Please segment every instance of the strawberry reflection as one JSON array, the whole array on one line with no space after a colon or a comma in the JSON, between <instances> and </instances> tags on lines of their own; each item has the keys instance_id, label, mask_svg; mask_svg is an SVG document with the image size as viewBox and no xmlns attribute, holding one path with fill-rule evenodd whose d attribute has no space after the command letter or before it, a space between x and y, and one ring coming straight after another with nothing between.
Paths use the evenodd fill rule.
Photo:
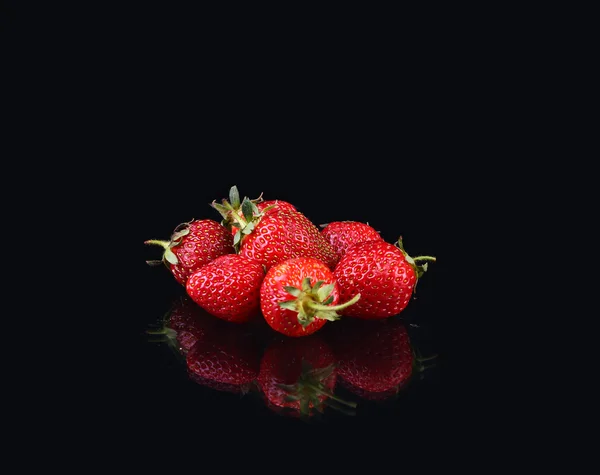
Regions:
<instances>
[{"instance_id":1,"label":"strawberry reflection","mask_svg":"<svg viewBox=\"0 0 600 475\"><path fill-rule=\"evenodd\" d=\"M218 321L189 298L185 297L178 300L173 306L170 312L166 326L175 332L177 341L182 352L187 353L190 349L198 340L202 340L215 333Z\"/></svg>"},{"instance_id":2,"label":"strawberry reflection","mask_svg":"<svg viewBox=\"0 0 600 475\"><path fill-rule=\"evenodd\" d=\"M425 359L419 358L402 319L394 318L377 321L343 319L310 336L299 338L289 338L274 332L261 317L244 324L232 324L209 314L187 297L177 300L159 325L149 331L154 340L166 341L182 362L191 380L213 390L244 394L251 392L272 411L287 416L305 418L324 413L327 407L345 414L355 414L356 400L390 401L424 368Z\"/></svg>"},{"instance_id":3,"label":"strawberry reflection","mask_svg":"<svg viewBox=\"0 0 600 475\"><path fill-rule=\"evenodd\" d=\"M389 319L382 321L365 321L348 319L332 327L329 336L335 349L337 360L337 370L341 384L351 392L365 399L382 401L394 398L412 378L415 372L425 368L421 363L423 359L416 357L405 325L398 319Z\"/></svg>"},{"instance_id":4,"label":"strawberry reflection","mask_svg":"<svg viewBox=\"0 0 600 475\"><path fill-rule=\"evenodd\" d=\"M186 362L190 378L200 384L221 391L244 393L248 392L259 371L260 355L260 349L250 335L244 333L235 328L227 328L225 333L212 334L207 338L197 340L187 353Z\"/></svg>"},{"instance_id":5,"label":"strawberry reflection","mask_svg":"<svg viewBox=\"0 0 600 475\"><path fill-rule=\"evenodd\" d=\"M172 307L159 326L148 331L154 341L166 341L186 366L189 378L197 383L215 390L240 393L247 393L258 374L258 372L266 325L236 325L219 319L208 313L186 296L176 300Z\"/></svg>"},{"instance_id":6,"label":"strawberry reflection","mask_svg":"<svg viewBox=\"0 0 600 475\"><path fill-rule=\"evenodd\" d=\"M348 413L352 413L347 407L354 408L356 404L337 398L334 394L337 376L335 369L335 357L331 348L321 336L314 334L306 337L298 338L277 337L273 340L266 350L261 361L258 383L268 407L278 413L293 417L309 417L317 413L322 413L325 405Z\"/></svg>"}]
</instances>

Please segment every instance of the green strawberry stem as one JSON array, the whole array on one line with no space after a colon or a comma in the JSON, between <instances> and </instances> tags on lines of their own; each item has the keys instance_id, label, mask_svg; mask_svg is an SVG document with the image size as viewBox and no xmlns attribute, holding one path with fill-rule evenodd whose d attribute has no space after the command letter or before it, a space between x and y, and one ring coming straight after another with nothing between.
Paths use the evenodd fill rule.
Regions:
<instances>
[{"instance_id":1,"label":"green strawberry stem","mask_svg":"<svg viewBox=\"0 0 600 475\"><path fill-rule=\"evenodd\" d=\"M244 235L250 234L267 209L260 213L255 203L263 202L262 193L257 199L250 199L246 196L240 202L240 196L237 188L235 185L231 187L229 194L229 200L223 199L220 204L214 201L210 205L219 212L223 218L221 224L228 229L238 228L234 236L234 250L239 253L241 241Z\"/></svg>"},{"instance_id":2,"label":"green strawberry stem","mask_svg":"<svg viewBox=\"0 0 600 475\"><path fill-rule=\"evenodd\" d=\"M148 240L144 242L144 244L151 245L157 245L162 247L166 250L169 247L170 243L170 242L162 240L155 240L151 239L153 240Z\"/></svg>"},{"instance_id":3,"label":"green strawberry stem","mask_svg":"<svg viewBox=\"0 0 600 475\"><path fill-rule=\"evenodd\" d=\"M417 261L428 261L436 262L436 258L432 256L423 256L411 257L405 250L403 244L402 236L401 235L395 245L400 249L406 260L413 268L415 272L416 276L416 280L415 284L413 288L413 294L415 293L419 278L427 271L428 266L427 262L421 265L417 264Z\"/></svg>"},{"instance_id":4,"label":"green strawberry stem","mask_svg":"<svg viewBox=\"0 0 600 475\"><path fill-rule=\"evenodd\" d=\"M417 256L419 257L415 257L411 258L416 262L417 261L424 260L436 262L436 258L432 256Z\"/></svg>"},{"instance_id":5,"label":"green strawberry stem","mask_svg":"<svg viewBox=\"0 0 600 475\"><path fill-rule=\"evenodd\" d=\"M313 322L315 318L333 321L339 319L339 315L335 311L343 309L357 302L361 298L359 293L350 300L343 304L331 306L329 305L333 300L332 292L335 286L335 283L324 285L324 281L318 281L313 285L311 285L311 277L305 277L301 284L301 288L297 288L292 286L285 286L284 289L295 298L279 302L279 306L298 313L298 323L304 327L308 326Z\"/></svg>"},{"instance_id":6,"label":"green strawberry stem","mask_svg":"<svg viewBox=\"0 0 600 475\"><path fill-rule=\"evenodd\" d=\"M350 306L357 302L360 298L360 293L356 295L351 299L343 304L335 305L336 306L323 305L309 299L306 303L310 308L317 310L332 311L336 311L341 310Z\"/></svg>"},{"instance_id":7,"label":"green strawberry stem","mask_svg":"<svg viewBox=\"0 0 600 475\"><path fill-rule=\"evenodd\" d=\"M190 233L189 225L195 220L192 219L191 221L179 224L175 229L171 237L170 241L159 240L153 239L145 241L144 243L150 245L157 245L163 248L164 252L162 257L162 261L168 268L168 264L177 265L179 262L176 256L171 249L181 243L182 238ZM157 265L157 261L145 261L150 265Z\"/></svg>"}]
</instances>

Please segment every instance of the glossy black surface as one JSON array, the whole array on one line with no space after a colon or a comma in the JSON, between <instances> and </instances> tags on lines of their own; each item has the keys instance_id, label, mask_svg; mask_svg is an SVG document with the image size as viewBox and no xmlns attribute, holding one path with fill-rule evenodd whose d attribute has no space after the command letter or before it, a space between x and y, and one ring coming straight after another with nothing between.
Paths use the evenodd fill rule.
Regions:
<instances>
[{"instance_id":1,"label":"glossy black surface","mask_svg":"<svg viewBox=\"0 0 600 475\"><path fill-rule=\"evenodd\" d=\"M331 185L315 193L301 187L285 187L262 176L248 183L236 182L241 194L279 198L291 202L317 224L335 220L351 219L369 222L391 243L402 233L408 253L434 255L439 259L420 280L416 296L401 314L384 322L365 322L366 327L356 330L358 321L330 322L314 336L332 350L334 367L339 369L342 342L364 331L367 348L357 348L344 360L358 360L379 349L367 335L378 332L377 328L398 325L407 331L412 349L424 357L436 355L433 366L421 372L415 371L404 385L369 392L355 386L336 370L334 396L356 404L353 416L326 406L323 412L306 420L285 414L266 399L258 377L250 378L242 384L211 381L196 375L192 378L181 352L165 341L149 342L145 330L160 323L186 293L165 268L149 268L144 259L156 258L155 251L143 245L144 239L165 237L177 223L193 218L218 217L208 204L213 200L225 197L231 182L222 176L195 192L183 188L179 206L150 204L141 196L136 207L142 211L142 221L134 226L137 246L136 294L125 323L129 336L127 358L130 364L126 377L126 398L130 398L130 412L141 438L161 437L165 434L189 440L187 434L204 442L247 434L245 444L260 449L265 439L260 433L269 433L268 440L277 446L287 438L326 437L333 451L354 443L366 448L412 445L442 448L458 444L461 437L454 432L480 424L473 409L479 405L478 388L473 382L476 375L477 360L471 358L471 343L478 330L468 316L468 303L460 300L462 284L456 280L453 229L448 223L449 211L442 202L438 207L419 200L411 206L391 205L392 213L373 203L398 203L401 187L394 178L366 169L361 176ZM236 341L237 337L225 337L227 327L235 334L244 333L237 341L252 341L255 349L247 351L246 365L259 373L264 356L282 338L259 321L239 328L222 324L221 339ZM284 342L279 353L294 352ZM409 184L406 189L409 194L417 188ZM213 348L227 343L205 343ZM376 369L378 364L373 363L364 370Z\"/></svg>"}]
</instances>

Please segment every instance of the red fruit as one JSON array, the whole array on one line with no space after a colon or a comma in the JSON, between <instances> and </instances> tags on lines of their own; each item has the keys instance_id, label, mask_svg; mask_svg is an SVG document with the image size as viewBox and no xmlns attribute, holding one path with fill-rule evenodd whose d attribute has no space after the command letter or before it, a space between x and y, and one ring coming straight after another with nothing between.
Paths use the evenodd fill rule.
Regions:
<instances>
[{"instance_id":1,"label":"red fruit","mask_svg":"<svg viewBox=\"0 0 600 475\"><path fill-rule=\"evenodd\" d=\"M281 210L293 211L297 211L295 207L291 204L287 202L279 200L269 200L265 201L261 201L256 203L257 213L252 214L257 218L262 215L267 215L275 213ZM231 228L231 232L233 236L241 229L232 225ZM238 217L244 218L241 208L237 212Z\"/></svg>"},{"instance_id":2,"label":"red fruit","mask_svg":"<svg viewBox=\"0 0 600 475\"><path fill-rule=\"evenodd\" d=\"M311 416L315 410L322 412L324 403L330 398L337 400L333 393L335 387L336 377L334 366L335 361L333 352L324 340L317 335L313 335L307 338L299 339L276 339L266 350L261 361L259 374L257 380L259 386L263 393L270 408L277 410L281 408L288 408L292 410L284 414L295 416ZM354 404L344 403L354 408Z\"/></svg>"},{"instance_id":3,"label":"red fruit","mask_svg":"<svg viewBox=\"0 0 600 475\"><path fill-rule=\"evenodd\" d=\"M291 258L306 257L317 259L323 262L331 269L335 267L338 257L336 252L320 233L317 227L301 213L290 211L280 211L268 214L260 219L251 232L241 238L240 255L259 261L268 269L272 266Z\"/></svg>"},{"instance_id":4,"label":"red fruit","mask_svg":"<svg viewBox=\"0 0 600 475\"><path fill-rule=\"evenodd\" d=\"M176 227L171 237L170 241L152 240L145 241L146 244L159 245L165 249L162 259L163 263L169 268L178 282L185 286L188 278L191 274L206 264L220 256L234 253L233 239L228 230L217 222L209 219L194 220ZM146 261L152 265L159 264L161 261Z\"/></svg>"},{"instance_id":5,"label":"red fruit","mask_svg":"<svg viewBox=\"0 0 600 475\"><path fill-rule=\"evenodd\" d=\"M347 249L353 245L363 242L374 240L383 240L378 232L373 228L367 224L353 221L337 221L325 225L321 232L322 234L331 245L340 257L344 254Z\"/></svg>"},{"instance_id":6,"label":"red fruit","mask_svg":"<svg viewBox=\"0 0 600 475\"><path fill-rule=\"evenodd\" d=\"M268 324L275 330L288 336L295 337L310 335L320 329L329 320L334 320L338 318L336 311L356 302L360 296L356 296L350 301L342 305L336 305L339 299L338 288L332 272L324 263L316 259L308 257L299 257L286 260L268 269L260 290L260 304L263 315Z\"/></svg>"},{"instance_id":7,"label":"red fruit","mask_svg":"<svg viewBox=\"0 0 600 475\"><path fill-rule=\"evenodd\" d=\"M273 213L277 211L297 211L297 209L291 204L287 202L280 200L268 200L257 203L257 207L260 212L266 215ZM267 208L270 208L266 211L263 211Z\"/></svg>"},{"instance_id":8,"label":"red fruit","mask_svg":"<svg viewBox=\"0 0 600 475\"><path fill-rule=\"evenodd\" d=\"M267 270L273 265L290 258L299 257L311 257L323 261L333 270L338 260L338 255L313 223L301 213L290 209L294 207L288 204L283 206L280 201L276 208L259 211L257 200L249 200L246 196L240 204L239 194L235 186L230 189L230 202L222 199L222 204L212 203L213 207L223 216L223 224L229 227L234 226L237 230L234 237L234 245L241 255L264 264Z\"/></svg>"},{"instance_id":9,"label":"red fruit","mask_svg":"<svg viewBox=\"0 0 600 475\"><path fill-rule=\"evenodd\" d=\"M342 315L365 319L374 319L390 317L399 313L406 307L413 293L418 279L427 269L427 263L421 266L416 264L417 261L426 260L436 261L434 257L428 256L423 256L412 258L403 250L401 240L397 242L400 248L381 240L358 243L349 248L341 259L336 268L334 274L339 284L342 301L360 292L361 298L356 304L342 311Z\"/></svg>"},{"instance_id":10,"label":"red fruit","mask_svg":"<svg viewBox=\"0 0 600 475\"><path fill-rule=\"evenodd\" d=\"M263 268L259 263L236 254L230 254L218 258L198 270L189 277L186 287L188 295L200 306L213 315L224 320L237 323L243 323L258 315L260 304L260 287L265 274Z\"/></svg>"},{"instance_id":11,"label":"red fruit","mask_svg":"<svg viewBox=\"0 0 600 475\"><path fill-rule=\"evenodd\" d=\"M199 340L193 345L187 354L186 362L191 379L198 383L217 390L235 392L246 392L253 381L257 377L260 361L260 347L252 336L243 332L241 327L223 322L219 322L220 326L219 331L211 332L207 338Z\"/></svg>"},{"instance_id":12,"label":"red fruit","mask_svg":"<svg viewBox=\"0 0 600 475\"><path fill-rule=\"evenodd\" d=\"M378 400L385 399L398 393L399 389L407 383L413 372L414 357L408 333L405 326L399 321L394 319L385 322L346 321L332 329L334 346L338 360L337 371L348 389L364 398Z\"/></svg>"}]
</instances>

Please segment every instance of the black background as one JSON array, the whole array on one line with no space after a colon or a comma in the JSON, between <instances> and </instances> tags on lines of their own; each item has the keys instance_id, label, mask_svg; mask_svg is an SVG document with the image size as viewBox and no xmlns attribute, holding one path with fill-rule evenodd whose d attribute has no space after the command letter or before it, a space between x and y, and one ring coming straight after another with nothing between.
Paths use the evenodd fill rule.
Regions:
<instances>
[{"instance_id":1,"label":"black background","mask_svg":"<svg viewBox=\"0 0 600 475\"><path fill-rule=\"evenodd\" d=\"M51 167L72 173L68 187L54 188L74 208L75 219L94 240L93 247L77 238L83 257L94 251L93 274L100 282L82 294L88 296L83 312L100 344L78 362L85 368L91 359L100 363L100 370L91 374L93 403L86 408L83 425L107 445L106 453L118 453L137 466L205 463L210 456L226 466L236 461L253 466L276 460L311 467L313 450L336 465L358 457L374 465L407 459L444 466L452 460L467 461L469 451L488 448L505 406L491 402L496 390L486 384L493 328L488 322L491 304L481 297L481 281L470 282L472 266L482 265L481 244L493 231L485 224L494 207L485 199L502 169L503 136L497 134L498 116L488 116L506 93L475 36L407 34L392 26L378 29L374 36L359 28L336 36L326 24L318 39L301 28L286 36L287 24L278 23L270 33L241 15L200 15L198 22L164 6L124 8L120 11L68 11L55 23L47 24L44 10L19 11L7 2L5 21L10 60L15 60L14 77L37 112L26 119L45 124L36 139L54 159ZM143 331L160 317L184 291L164 268L149 268L144 260L158 258L157 250L143 245L148 238L168 238L176 224L195 218L220 218L208 203L224 197L234 183L243 195L290 201L316 224L337 220L367 221L392 243L401 235L411 255L430 254L439 258L419 284L418 297L406 311L424 351L439 354L437 366L391 408L368 407L358 418L329 418L322 424L307 424L273 415L255 401L207 390L189 381L165 348L147 343Z\"/></svg>"}]
</instances>

